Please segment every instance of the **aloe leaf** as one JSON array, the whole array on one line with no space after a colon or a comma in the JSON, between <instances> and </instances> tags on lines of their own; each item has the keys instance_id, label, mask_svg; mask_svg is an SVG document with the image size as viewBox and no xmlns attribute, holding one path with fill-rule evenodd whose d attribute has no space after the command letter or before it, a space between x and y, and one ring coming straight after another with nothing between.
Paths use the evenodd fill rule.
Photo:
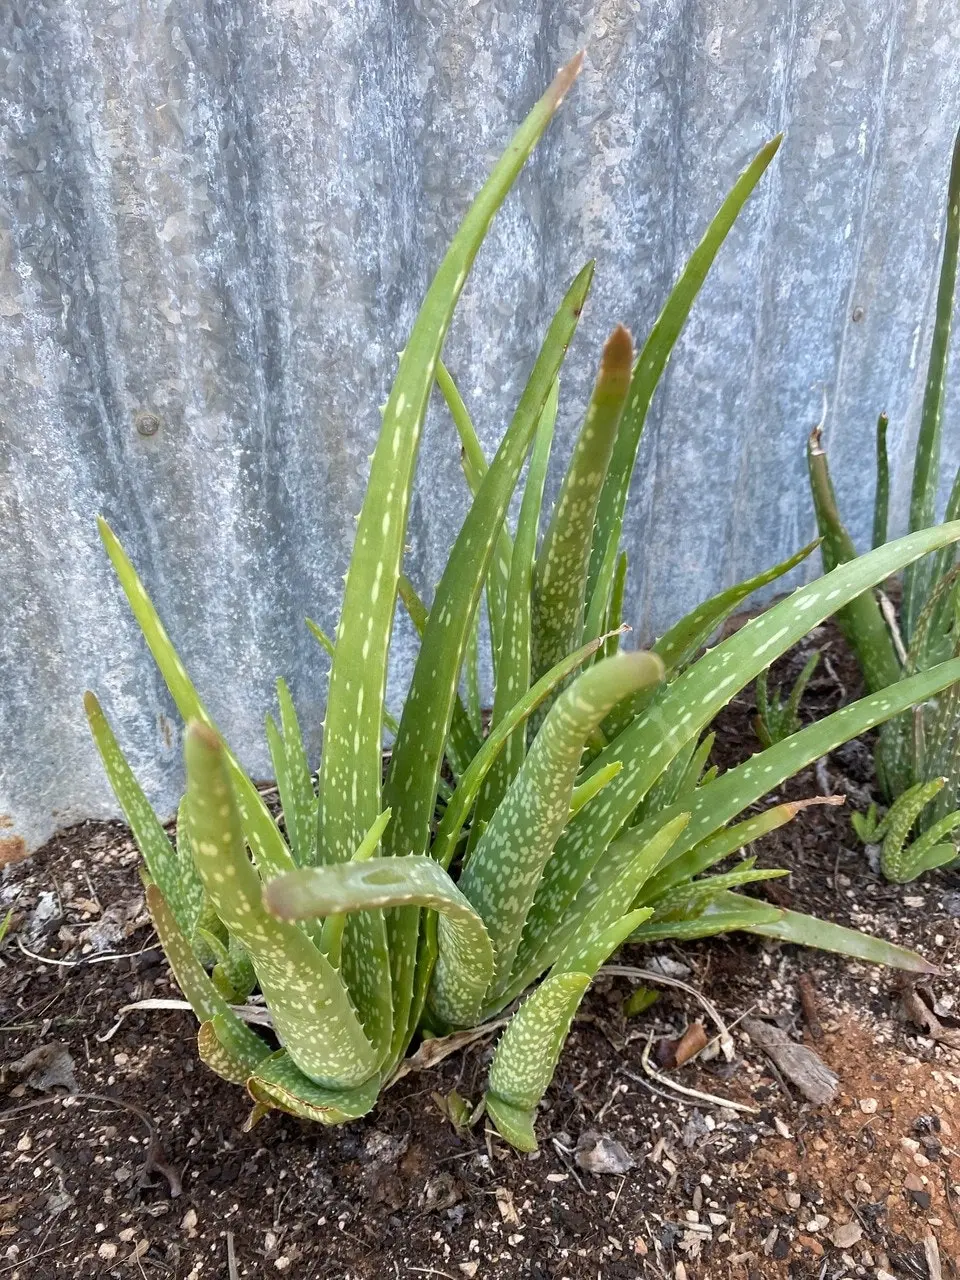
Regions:
<instances>
[{"instance_id":1,"label":"aloe leaf","mask_svg":"<svg viewBox=\"0 0 960 1280\"><path fill-rule=\"evenodd\" d=\"M398 372L384 409L383 426L373 458L345 587L327 703L323 757L320 779L320 830L325 862L347 861L380 810L381 780L380 733L390 636L407 523L407 516L421 431L440 353L461 291L493 217L579 71L583 55L578 55L560 72L519 129L466 214L431 283L401 357ZM407 824L394 805L397 826L406 837ZM363 917L372 929L374 917Z\"/></svg>"},{"instance_id":2,"label":"aloe leaf","mask_svg":"<svg viewBox=\"0 0 960 1280\"><path fill-rule=\"evenodd\" d=\"M184 933L189 937L195 926L202 904L202 889L194 877L181 875L180 861L160 821L135 777L94 694L88 691L84 696L84 706L91 732L109 782L126 819L152 879L159 887Z\"/></svg>"},{"instance_id":3,"label":"aloe leaf","mask_svg":"<svg viewBox=\"0 0 960 1280\"><path fill-rule=\"evenodd\" d=\"M780 878L789 874L785 869L755 868L755 858L746 858L739 867L728 872L683 883L661 896L655 904L652 927L668 922L681 921L699 916L707 906L720 893L744 885L765 880Z\"/></svg>"},{"instance_id":4,"label":"aloe leaf","mask_svg":"<svg viewBox=\"0 0 960 1280\"><path fill-rule=\"evenodd\" d=\"M458 776L463 773L480 748L481 740L475 732L460 696L456 694L450 728L450 734L446 751L452 768ZM421 639L427 627L429 611L406 574L401 574L398 588L401 600ZM399 732L399 723L395 729L395 737Z\"/></svg>"},{"instance_id":5,"label":"aloe leaf","mask_svg":"<svg viewBox=\"0 0 960 1280\"><path fill-rule=\"evenodd\" d=\"M186 800L183 796L178 807L176 830L176 851L180 893L186 910L180 925L189 939L193 942L197 926L205 920L217 920L208 900L196 867L186 814ZM204 956L198 950L198 958L204 963Z\"/></svg>"},{"instance_id":6,"label":"aloe leaf","mask_svg":"<svg viewBox=\"0 0 960 1280\"><path fill-rule=\"evenodd\" d=\"M837 620L856 657L869 692L880 689L900 678L901 666L888 628L875 593L872 588L837 612ZM817 522L822 538L821 552L824 568L829 571L856 558L856 549L840 517L825 454L821 442L821 432L818 426L810 435L807 453L810 482Z\"/></svg>"},{"instance_id":7,"label":"aloe leaf","mask_svg":"<svg viewBox=\"0 0 960 1280\"><path fill-rule=\"evenodd\" d=\"M878 418L876 430L877 476L875 498L872 546L875 548L887 541L889 518L888 514L889 508L890 475L887 445L887 436L889 420L885 413L881 413Z\"/></svg>"},{"instance_id":8,"label":"aloe leaf","mask_svg":"<svg viewBox=\"0 0 960 1280\"><path fill-rule=\"evenodd\" d=\"M436 380L446 402L461 441L461 460L471 493L475 497L488 469L488 464L471 418L454 379L441 360L437 365ZM512 561L513 543L507 528L502 526L498 536L496 551L486 584L487 600L491 634L492 659L495 669L501 648L503 621L507 616L507 590Z\"/></svg>"},{"instance_id":9,"label":"aloe leaf","mask_svg":"<svg viewBox=\"0 0 960 1280\"><path fill-rule=\"evenodd\" d=\"M492 1016L534 982L536 978L568 951L566 968L575 946L570 941L580 930L586 935L594 933L629 910L650 876L655 873L688 821L688 814L679 814L648 838L629 831L610 846L591 877L571 904L561 921L557 921L538 951L534 950L529 932L521 940L509 986L495 1004L484 1010L484 1017Z\"/></svg>"},{"instance_id":10,"label":"aloe leaf","mask_svg":"<svg viewBox=\"0 0 960 1280\"><path fill-rule=\"evenodd\" d=\"M246 1082L249 1093L256 1102L308 1120L329 1124L339 1124L365 1115L373 1108L379 1095L380 1079L376 1076L351 1089L332 1089L321 1086L304 1075L287 1052L281 1049L264 1061Z\"/></svg>"},{"instance_id":11,"label":"aloe leaf","mask_svg":"<svg viewBox=\"0 0 960 1280\"><path fill-rule=\"evenodd\" d=\"M554 317L510 425L461 528L436 591L405 704L384 789L384 800L393 809L394 819L386 835L386 853L425 853L429 844L440 766L447 741L466 641L506 512L535 430L580 317L593 275L592 262L576 277ZM390 954L394 969L395 1054L404 1038L413 994L419 915L413 909L402 909L390 918Z\"/></svg>"},{"instance_id":12,"label":"aloe leaf","mask_svg":"<svg viewBox=\"0 0 960 1280\"><path fill-rule=\"evenodd\" d=\"M479 626L480 622L479 611L474 615L474 621L468 635L465 659L465 671L466 709L469 722L478 738L483 734L479 667Z\"/></svg>"},{"instance_id":13,"label":"aloe leaf","mask_svg":"<svg viewBox=\"0 0 960 1280\"><path fill-rule=\"evenodd\" d=\"M747 930L757 932L776 927L784 913L779 909L751 898L726 891L709 898L697 912L686 917L663 922L650 922L641 926L631 940L637 943L671 940L686 941L708 937L736 930Z\"/></svg>"},{"instance_id":14,"label":"aloe leaf","mask_svg":"<svg viewBox=\"0 0 960 1280\"><path fill-rule=\"evenodd\" d=\"M584 671L555 703L532 745L523 766L487 826L461 876L459 885L486 924L496 954L498 985L507 982L524 924L544 867L569 816L570 800L586 737L618 700L645 684L654 684L664 675L660 660L643 652L619 655Z\"/></svg>"},{"instance_id":15,"label":"aloe leaf","mask_svg":"<svg viewBox=\"0 0 960 1280\"><path fill-rule=\"evenodd\" d=\"M249 952L279 1037L302 1071L320 1083L343 1088L364 1081L375 1071L378 1062L375 1044L382 1047L385 1039L382 1028L372 1024L372 1044L354 1010L340 975L301 929L275 920L261 905L262 882L247 857L222 743L212 730L195 722L188 727L185 744L188 814L198 871L218 916ZM387 993L387 1036L389 1032L389 989Z\"/></svg>"},{"instance_id":16,"label":"aloe leaf","mask_svg":"<svg viewBox=\"0 0 960 1280\"><path fill-rule=\"evenodd\" d=\"M460 531L435 594L401 720L384 794L395 816L387 837L388 851L418 853L427 850L439 766L449 726L466 642L496 541L533 434L575 329L592 279L592 262L576 277L554 317L510 425Z\"/></svg>"},{"instance_id":17,"label":"aloe leaf","mask_svg":"<svg viewBox=\"0 0 960 1280\"><path fill-rule=\"evenodd\" d=\"M542 877L530 923L546 935L580 888L600 856L671 761L743 687L824 618L913 559L960 537L960 522L913 534L869 553L800 588L719 644L663 690L648 709L599 755L592 767L600 767L613 759L624 759L625 769L606 787L599 802L582 810L568 825ZM781 775L775 766L782 743L699 790L700 799L749 769L769 782L706 830L695 827L697 807L685 838L702 839L810 760L804 759ZM901 681L882 692L865 729L944 687L944 676L959 669L946 662L929 684ZM841 725L858 722L848 707L811 727L828 744ZM856 726L832 743L836 746L864 730ZM811 741L803 738L808 728L786 740L786 744ZM810 759L816 759L831 747L825 745ZM913 691L904 703L904 688Z\"/></svg>"},{"instance_id":18,"label":"aloe leaf","mask_svg":"<svg viewBox=\"0 0 960 1280\"><path fill-rule=\"evenodd\" d=\"M118 579L158 668L185 723L195 720L216 729L173 646L141 581L115 535L102 517L98 517L99 532ZM246 838L258 863L268 874L280 874L296 865L260 794L230 750L223 746L240 812Z\"/></svg>"},{"instance_id":19,"label":"aloe leaf","mask_svg":"<svg viewBox=\"0 0 960 1280\"><path fill-rule=\"evenodd\" d=\"M960 678L960 658L901 681L887 689L864 697L800 731L724 774L699 790L690 807L691 821L670 856L671 862L710 837L745 809L801 770L844 743L863 734L886 718L899 714L915 702L922 702ZM672 815L667 811L656 819L661 821Z\"/></svg>"},{"instance_id":20,"label":"aloe leaf","mask_svg":"<svg viewBox=\"0 0 960 1280\"><path fill-rule=\"evenodd\" d=\"M611 923L602 921L598 918L586 920L556 961L551 971L551 976L563 973L588 972L592 978L602 964L643 925L653 913L652 908L645 907L629 911Z\"/></svg>"},{"instance_id":21,"label":"aloe leaf","mask_svg":"<svg viewBox=\"0 0 960 1280\"><path fill-rule=\"evenodd\" d=\"M960 242L960 132L954 145L947 195L946 224L932 340L915 459L910 508L910 530L922 529L934 523L939 485L942 417ZM913 632L913 627L933 584L934 560L923 560L904 571L901 623L908 644Z\"/></svg>"},{"instance_id":22,"label":"aloe leaf","mask_svg":"<svg viewBox=\"0 0 960 1280\"><path fill-rule=\"evenodd\" d=\"M204 1064L222 1078L233 1084L246 1084L248 1079L269 1056L271 1052L266 1043L256 1036L252 1037L256 1044L238 1043L231 1018L222 1014L217 1014L212 1019L201 1024L197 1034L198 1052Z\"/></svg>"},{"instance_id":23,"label":"aloe leaf","mask_svg":"<svg viewBox=\"0 0 960 1280\"><path fill-rule=\"evenodd\" d=\"M628 565L628 558L625 552L619 555L615 570L607 616L606 630L609 637L605 643L603 653L606 658L619 651L622 633L623 613ZM588 621L585 631L591 631Z\"/></svg>"},{"instance_id":24,"label":"aloe leaf","mask_svg":"<svg viewBox=\"0 0 960 1280\"><path fill-rule=\"evenodd\" d=\"M256 1061L268 1051L264 1043L230 1008L197 959L189 941L180 928L170 907L157 885L149 885L146 890L146 902L163 950L180 990L202 1024L216 1022L223 1043L233 1056L245 1061Z\"/></svg>"},{"instance_id":25,"label":"aloe leaf","mask_svg":"<svg viewBox=\"0 0 960 1280\"><path fill-rule=\"evenodd\" d=\"M594 654L600 646L600 639L585 645L559 663L547 673L521 698L516 702L504 718L493 728L461 779L446 810L431 848L431 855L444 867L449 866L464 825L485 778L515 730L526 722L532 713L568 675Z\"/></svg>"},{"instance_id":26,"label":"aloe leaf","mask_svg":"<svg viewBox=\"0 0 960 1280\"><path fill-rule=\"evenodd\" d=\"M695 299L718 252L741 209L776 152L781 140L779 135L763 147L738 180L718 211L674 286L635 363L629 396L601 496L589 572L587 596L592 609L594 597L606 602L609 590L598 586L605 563L613 566L620 541L626 500L649 404Z\"/></svg>"},{"instance_id":27,"label":"aloe leaf","mask_svg":"<svg viewBox=\"0 0 960 1280\"><path fill-rule=\"evenodd\" d=\"M937 973L936 967L914 952L886 941L843 926L790 910L780 913L780 919L775 922L734 926L755 934L785 942L826 950L878 965L884 965L920 973ZM731 898L745 902L739 895L731 894Z\"/></svg>"},{"instance_id":28,"label":"aloe leaf","mask_svg":"<svg viewBox=\"0 0 960 1280\"><path fill-rule=\"evenodd\" d=\"M538 426L518 519L516 541L511 556L499 650L495 670L495 693L490 726L498 725L531 685L531 589L541 505L558 405L559 383L555 380ZM486 778L478 796L471 833L471 843L475 843L483 826L490 818L522 764L527 748L527 727L521 723L510 736Z\"/></svg>"},{"instance_id":29,"label":"aloe leaf","mask_svg":"<svg viewBox=\"0 0 960 1280\"><path fill-rule=\"evenodd\" d=\"M810 806L835 802L833 797L813 797L805 800L782 803L750 817L732 827L725 827L693 847L674 857L643 889L639 897L639 903L654 903L675 886L691 879L728 856L790 822L801 812Z\"/></svg>"},{"instance_id":30,"label":"aloe leaf","mask_svg":"<svg viewBox=\"0 0 960 1280\"><path fill-rule=\"evenodd\" d=\"M582 783L574 787L571 797L570 808L570 816L574 815L601 791L622 770L622 761L614 761L595 772Z\"/></svg>"},{"instance_id":31,"label":"aloe leaf","mask_svg":"<svg viewBox=\"0 0 960 1280\"><path fill-rule=\"evenodd\" d=\"M577 1008L590 982L590 976L585 973L564 973L549 977L527 998L510 1021L498 1043L490 1069L486 1099L487 1112L507 1141L521 1150L536 1150L533 1128L534 1113L553 1076Z\"/></svg>"},{"instance_id":32,"label":"aloe leaf","mask_svg":"<svg viewBox=\"0 0 960 1280\"><path fill-rule=\"evenodd\" d=\"M431 857L415 855L297 871L271 881L263 890L266 907L278 920L295 921L357 911L408 906L427 908L439 912L439 956L433 975L430 1002L437 1015L449 1025L473 1025L493 973L493 953L489 937L476 911L442 867Z\"/></svg>"},{"instance_id":33,"label":"aloe leaf","mask_svg":"<svg viewBox=\"0 0 960 1280\"><path fill-rule=\"evenodd\" d=\"M629 332L619 324L604 346L597 380L536 562L533 585L533 671L538 677L584 639L593 639L605 630L608 595L584 632L585 593L597 508L631 382L633 343Z\"/></svg>"},{"instance_id":34,"label":"aloe leaf","mask_svg":"<svg viewBox=\"0 0 960 1280\"><path fill-rule=\"evenodd\" d=\"M283 678L277 680L277 690L285 765L283 786L278 773L277 782L289 841L298 864L310 864L315 857L318 802L300 727L291 695Z\"/></svg>"},{"instance_id":35,"label":"aloe leaf","mask_svg":"<svg viewBox=\"0 0 960 1280\"><path fill-rule=\"evenodd\" d=\"M669 674L679 674L728 617L755 592L784 576L806 559L820 544L818 539L803 547L782 562L717 594L698 606L667 631L653 646L653 650L661 657ZM641 697L626 702L612 714L604 728L609 737L615 737L645 709L646 701Z\"/></svg>"}]
</instances>

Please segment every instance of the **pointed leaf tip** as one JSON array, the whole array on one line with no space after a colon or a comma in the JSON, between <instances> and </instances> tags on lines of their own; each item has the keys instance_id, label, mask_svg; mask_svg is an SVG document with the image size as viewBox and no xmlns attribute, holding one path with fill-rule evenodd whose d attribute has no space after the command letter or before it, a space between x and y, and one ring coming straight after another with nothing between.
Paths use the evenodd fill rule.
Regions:
<instances>
[{"instance_id":1,"label":"pointed leaf tip","mask_svg":"<svg viewBox=\"0 0 960 1280\"><path fill-rule=\"evenodd\" d=\"M585 50L581 49L575 56L557 72L549 88L548 93L554 100L555 108L559 107L564 97L578 76L582 68L585 56Z\"/></svg>"},{"instance_id":2,"label":"pointed leaf tip","mask_svg":"<svg viewBox=\"0 0 960 1280\"><path fill-rule=\"evenodd\" d=\"M185 744L194 743L206 751L222 751L222 743L218 734L208 726L199 721L195 720L190 722L187 728L185 739Z\"/></svg>"},{"instance_id":3,"label":"pointed leaf tip","mask_svg":"<svg viewBox=\"0 0 960 1280\"><path fill-rule=\"evenodd\" d=\"M605 343L601 359L601 375L612 377L622 374L629 378L632 371L634 348L631 332L623 325L618 324Z\"/></svg>"}]
</instances>

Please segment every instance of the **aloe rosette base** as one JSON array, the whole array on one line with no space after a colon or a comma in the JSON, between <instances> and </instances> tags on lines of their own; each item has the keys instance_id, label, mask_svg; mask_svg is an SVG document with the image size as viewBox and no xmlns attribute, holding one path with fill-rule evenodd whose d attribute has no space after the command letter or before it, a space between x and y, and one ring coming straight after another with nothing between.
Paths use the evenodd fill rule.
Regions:
<instances>
[{"instance_id":1,"label":"aloe rosette base","mask_svg":"<svg viewBox=\"0 0 960 1280\"><path fill-rule=\"evenodd\" d=\"M278 716L265 727L283 812L277 819L214 724L117 538L103 521L100 533L126 596L184 722L187 787L173 842L152 810L91 693L86 704L94 740L144 858L148 904L176 980L197 1014L199 1055L214 1071L248 1089L256 1118L272 1107L331 1124L368 1112L418 1034L436 1035L508 1014L489 1072L486 1113L508 1142L535 1147L534 1119L580 1000L600 966L627 939L687 938L737 928L922 970L926 962L904 949L771 906L736 890L767 875L750 860L719 864L803 809L796 803L741 819L742 812L822 753L958 680L960 662L943 662L797 732L722 777L709 765L711 720L724 705L816 624L900 568L960 538L960 525L945 525L879 549L801 589L698 658L714 630L754 589L789 572L813 547L700 605L646 652L620 652L625 562L620 543L624 507L648 405L693 301L735 218L777 150L774 139L744 171L684 270L638 356L622 327L607 342L595 390L551 514L541 511L559 395L558 375L590 289L592 264L577 273L560 301L498 450L489 463L440 351L454 307L490 221L580 67L575 58L535 106L468 212L427 294L401 358L372 462L335 639L310 624L332 660L320 771L312 773L290 692L278 682ZM422 601L403 569L404 540L422 421L436 380L460 433L473 500L431 601ZM397 722L383 707L389 647L399 597L422 637L410 688ZM486 598L495 682L492 721L484 736L476 675L479 616ZM263 1035L243 1021L243 1003L258 987L273 1024ZM517 524L505 520L527 464ZM383 733L394 736L388 769L382 774Z\"/></svg>"}]
</instances>

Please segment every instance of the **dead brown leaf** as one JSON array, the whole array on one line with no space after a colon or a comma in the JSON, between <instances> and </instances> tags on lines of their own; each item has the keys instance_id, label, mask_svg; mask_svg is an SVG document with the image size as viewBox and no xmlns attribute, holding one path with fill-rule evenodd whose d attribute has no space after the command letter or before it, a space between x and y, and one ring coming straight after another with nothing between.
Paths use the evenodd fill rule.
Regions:
<instances>
[{"instance_id":1,"label":"dead brown leaf","mask_svg":"<svg viewBox=\"0 0 960 1280\"><path fill-rule=\"evenodd\" d=\"M914 988L908 987L901 993L901 1008L904 1016L928 1038L954 1049L960 1050L960 1029L944 1027L936 1016L920 996Z\"/></svg>"}]
</instances>

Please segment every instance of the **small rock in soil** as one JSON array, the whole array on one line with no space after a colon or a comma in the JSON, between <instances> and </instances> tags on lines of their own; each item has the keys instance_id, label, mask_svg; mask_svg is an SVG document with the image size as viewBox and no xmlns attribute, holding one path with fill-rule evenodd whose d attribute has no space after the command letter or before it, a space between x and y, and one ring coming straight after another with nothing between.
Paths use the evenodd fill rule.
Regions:
<instances>
[{"instance_id":1,"label":"small rock in soil","mask_svg":"<svg viewBox=\"0 0 960 1280\"><path fill-rule=\"evenodd\" d=\"M636 1162L619 1142L607 1136L588 1131L582 1134L578 1142L575 1155L576 1164L586 1172L597 1174L624 1174L635 1167Z\"/></svg>"}]
</instances>

